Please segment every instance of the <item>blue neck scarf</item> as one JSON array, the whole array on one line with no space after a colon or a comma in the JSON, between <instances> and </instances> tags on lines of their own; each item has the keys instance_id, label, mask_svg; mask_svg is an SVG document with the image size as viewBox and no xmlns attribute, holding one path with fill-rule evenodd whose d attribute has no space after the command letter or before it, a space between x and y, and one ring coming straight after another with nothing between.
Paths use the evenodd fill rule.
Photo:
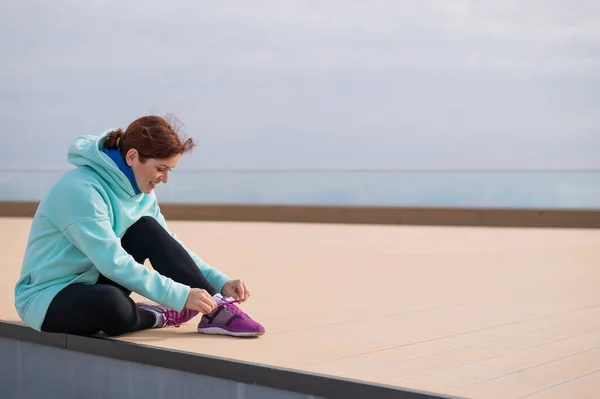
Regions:
<instances>
[{"instance_id":1,"label":"blue neck scarf","mask_svg":"<svg viewBox=\"0 0 600 399\"><path fill-rule=\"evenodd\" d=\"M124 159L121 155L118 147L116 150L108 149L104 148L102 151L108 155L115 163L118 167L125 175L129 180L134 190L135 194L141 193L141 191L136 183L132 168L126 164Z\"/></svg>"}]
</instances>

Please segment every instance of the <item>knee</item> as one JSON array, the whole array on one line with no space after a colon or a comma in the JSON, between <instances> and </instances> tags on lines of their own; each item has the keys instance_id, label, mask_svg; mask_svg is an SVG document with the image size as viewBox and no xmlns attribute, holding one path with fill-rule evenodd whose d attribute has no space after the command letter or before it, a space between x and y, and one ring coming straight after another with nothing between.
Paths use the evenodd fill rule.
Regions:
<instances>
[{"instance_id":1,"label":"knee","mask_svg":"<svg viewBox=\"0 0 600 399\"><path fill-rule=\"evenodd\" d=\"M103 315L102 331L109 336L118 336L133 330L138 321L138 314L135 303L128 297L117 287L106 287L104 294L103 308L97 310Z\"/></svg>"},{"instance_id":2,"label":"knee","mask_svg":"<svg viewBox=\"0 0 600 399\"><path fill-rule=\"evenodd\" d=\"M148 236L158 234L165 229L163 228L155 218L148 216L144 216L139 219L132 225L128 229L125 235L128 236L136 236L141 235L145 238L148 238Z\"/></svg>"},{"instance_id":3,"label":"knee","mask_svg":"<svg viewBox=\"0 0 600 399\"><path fill-rule=\"evenodd\" d=\"M162 229L162 227L155 218L154 218L150 216L143 216L134 223L130 228L141 229L145 231L151 231L159 229Z\"/></svg>"}]
</instances>

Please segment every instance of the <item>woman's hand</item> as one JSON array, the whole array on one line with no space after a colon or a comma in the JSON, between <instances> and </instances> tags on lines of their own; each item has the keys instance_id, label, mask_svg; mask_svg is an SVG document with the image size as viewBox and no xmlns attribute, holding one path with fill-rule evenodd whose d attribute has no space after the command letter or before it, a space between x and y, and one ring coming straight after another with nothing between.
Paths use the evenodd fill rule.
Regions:
<instances>
[{"instance_id":1,"label":"woman's hand","mask_svg":"<svg viewBox=\"0 0 600 399\"><path fill-rule=\"evenodd\" d=\"M226 283L223 287L221 291L224 296L231 297L242 302L246 301L250 297L250 293L245 283L242 280L238 279L236 280L231 280Z\"/></svg>"},{"instance_id":2,"label":"woman's hand","mask_svg":"<svg viewBox=\"0 0 600 399\"><path fill-rule=\"evenodd\" d=\"M198 311L203 314L207 314L211 312L216 309L217 305L215 301L212 297L206 290L202 289L195 288L191 288L186 302L185 307L192 310Z\"/></svg>"}]
</instances>

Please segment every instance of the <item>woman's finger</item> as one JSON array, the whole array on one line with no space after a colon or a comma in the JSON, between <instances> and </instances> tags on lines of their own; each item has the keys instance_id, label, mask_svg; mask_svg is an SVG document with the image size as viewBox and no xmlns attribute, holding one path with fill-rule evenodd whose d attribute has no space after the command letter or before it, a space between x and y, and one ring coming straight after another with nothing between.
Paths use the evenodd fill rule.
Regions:
<instances>
[{"instance_id":1,"label":"woman's finger","mask_svg":"<svg viewBox=\"0 0 600 399\"><path fill-rule=\"evenodd\" d=\"M241 300L243 301L245 293L244 294L244 289L243 282L240 280L238 280L235 286L237 297L236 299Z\"/></svg>"},{"instance_id":2,"label":"woman's finger","mask_svg":"<svg viewBox=\"0 0 600 399\"><path fill-rule=\"evenodd\" d=\"M204 313L202 314L207 314L211 313L214 309L209 305L205 303L204 303L200 306L202 306Z\"/></svg>"},{"instance_id":3,"label":"woman's finger","mask_svg":"<svg viewBox=\"0 0 600 399\"><path fill-rule=\"evenodd\" d=\"M247 300L249 298L250 294L249 290L246 284L244 283L246 282L242 282L244 290L244 300Z\"/></svg>"}]
</instances>

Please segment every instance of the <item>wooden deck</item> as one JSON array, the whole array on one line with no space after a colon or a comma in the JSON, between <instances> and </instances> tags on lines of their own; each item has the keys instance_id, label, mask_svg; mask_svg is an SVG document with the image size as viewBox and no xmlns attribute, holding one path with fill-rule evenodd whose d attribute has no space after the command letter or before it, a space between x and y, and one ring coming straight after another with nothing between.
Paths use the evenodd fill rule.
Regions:
<instances>
[{"instance_id":1,"label":"wooden deck","mask_svg":"<svg viewBox=\"0 0 600 399\"><path fill-rule=\"evenodd\" d=\"M182 327L140 332L119 339L176 349L471 398L596 398L600 389L600 230L437 227L303 224L191 222L177 221L169 224L187 244L210 263L232 275L244 278L252 291L252 299L242 308L267 327L267 335L253 340L203 336L195 333L197 318ZM13 307L13 292L31 219L0 219L0 319L18 320Z\"/></svg>"}]
</instances>

